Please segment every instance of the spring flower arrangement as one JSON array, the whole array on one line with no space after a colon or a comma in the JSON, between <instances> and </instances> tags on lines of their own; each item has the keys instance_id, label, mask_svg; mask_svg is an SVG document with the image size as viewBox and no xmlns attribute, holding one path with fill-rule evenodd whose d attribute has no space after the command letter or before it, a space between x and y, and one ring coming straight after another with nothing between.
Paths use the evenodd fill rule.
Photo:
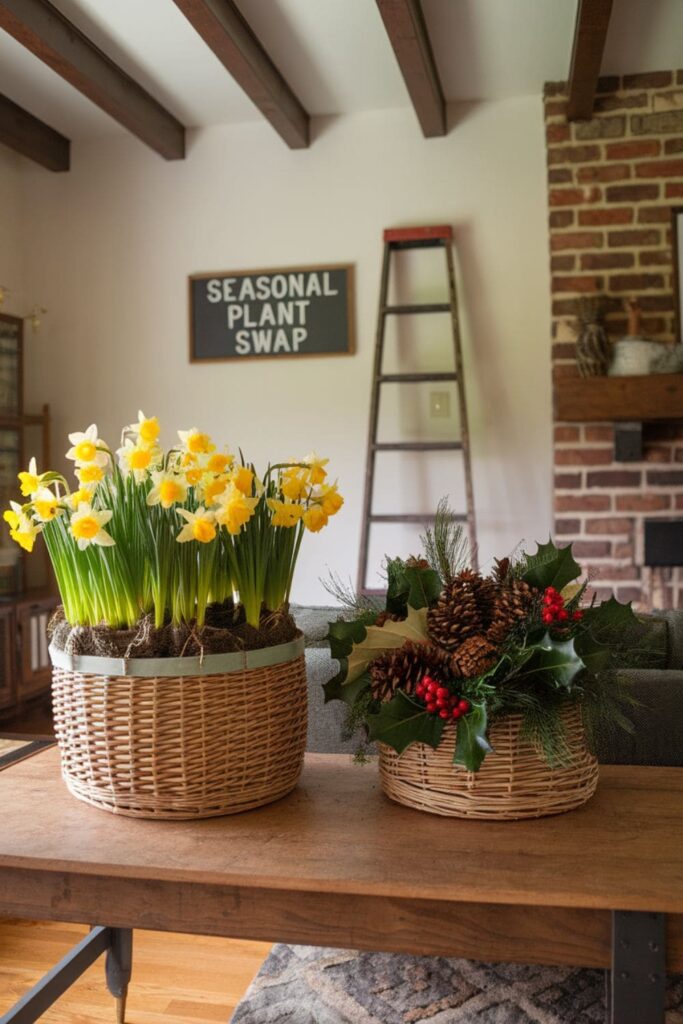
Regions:
<instances>
[{"instance_id":1,"label":"spring flower arrangement","mask_svg":"<svg viewBox=\"0 0 683 1024\"><path fill-rule=\"evenodd\" d=\"M401 753L413 742L437 748L448 730L457 729L454 762L475 773L492 749L487 732L496 719L517 713L522 718L521 737L530 739L550 766L562 764L564 749L563 711L571 704L580 704L590 744L596 732L615 724L631 729L625 710L631 702L627 687L615 670L633 662L643 640L643 628L629 606L612 599L602 603L585 601L587 585L569 547L557 548L552 541L539 545L535 553L495 561L494 571L486 576L469 568L462 532L445 502L440 505L434 528L423 537L424 554L416 558L387 560L387 603L380 609L368 599L359 599L335 579L328 588L353 614L329 625L331 655L342 663L340 672L325 687L326 700L340 699L348 705L347 735L362 729L361 756L365 740L378 741Z\"/></svg>"},{"instance_id":2,"label":"spring flower arrangement","mask_svg":"<svg viewBox=\"0 0 683 1024\"><path fill-rule=\"evenodd\" d=\"M39 535L45 541L60 592L66 624L81 629L105 627L111 630L146 630L183 627L200 639L217 608L222 610L221 625L246 624L253 632L263 628L265 621L286 613L299 550L305 533L320 531L344 504L336 484L328 482L327 461L314 455L268 467L261 479L253 465L216 446L207 434L197 429L178 432L178 441L168 452L159 447L160 422L139 412L138 421L124 429L120 446L115 452L99 437L96 425L69 435L70 447L65 456L74 464L77 483L73 489L62 474L51 471L40 473L33 458L27 471L18 474L23 502L13 502L4 515L13 539L30 553Z\"/></svg>"}]
</instances>

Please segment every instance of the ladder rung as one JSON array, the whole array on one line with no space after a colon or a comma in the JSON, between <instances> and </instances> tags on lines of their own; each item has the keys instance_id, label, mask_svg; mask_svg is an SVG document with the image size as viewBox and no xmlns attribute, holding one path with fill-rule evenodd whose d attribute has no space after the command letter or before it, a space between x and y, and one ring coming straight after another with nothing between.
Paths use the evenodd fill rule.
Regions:
<instances>
[{"instance_id":1,"label":"ladder rung","mask_svg":"<svg viewBox=\"0 0 683 1024\"><path fill-rule=\"evenodd\" d=\"M387 591L386 588L374 588L362 587L359 592L362 596L373 597L386 596Z\"/></svg>"},{"instance_id":2,"label":"ladder rung","mask_svg":"<svg viewBox=\"0 0 683 1024\"><path fill-rule=\"evenodd\" d=\"M461 450L464 446L459 440L454 442L405 442L383 443L372 443L372 449L376 451L429 451L452 450Z\"/></svg>"},{"instance_id":3,"label":"ladder rung","mask_svg":"<svg viewBox=\"0 0 683 1024\"><path fill-rule=\"evenodd\" d=\"M406 244L423 243L427 241L437 242L444 241L451 241L453 236L452 225L440 225L412 226L383 229L383 241L390 243L402 243Z\"/></svg>"},{"instance_id":4,"label":"ladder rung","mask_svg":"<svg viewBox=\"0 0 683 1024\"><path fill-rule=\"evenodd\" d=\"M436 382L457 381L457 374L453 372L436 372L432 373L414 373L392 374L383 374L377 377L376 381L381 383L396 382L400 383L407 382Z\"/></svg>"},{"instance_id":5,"label":"ladder rung","mask_svg":"<svg viewBox=\"0 0 683 1024\"><path fill-rule=\"evenodd\" d=\"M423 304L400 305L388 305L383 307L382 312L385 315L400 315L430 313L442 313L451 311L451 305L448 303L421 303Z\"/></svg>"},{"instance_id":6,"label":"ladder rung","mask_svg":"<svg viewBox=\"0 0 683 1024\"><path fill-rule=\"evenodd\" d=\"M380 523L420 523L433 522L435 519L435 513L427 514L374 514L369 517L371 522ZM466 514L454 514L450 517L453 521L460 522L465 522L467 518Z\"/></svg>"}]
</instances>

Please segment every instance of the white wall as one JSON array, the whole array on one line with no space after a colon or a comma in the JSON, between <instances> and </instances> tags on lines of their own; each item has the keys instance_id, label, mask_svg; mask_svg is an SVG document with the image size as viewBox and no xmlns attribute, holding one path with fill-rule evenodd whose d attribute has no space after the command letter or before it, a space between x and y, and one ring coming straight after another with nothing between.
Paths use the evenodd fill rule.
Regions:
<instances>
[{"instance_id":1,"label":"white wall","mask_svg":"<svg viewBox=\"0 0 683 1024\"><path fill-rule=\"evenodd\" d=\"M521 539L547 538L551 518L549 321L544 149L540 97L463 107L448 137L425 142L410 111L385 111L317 122L311 149L292 153L264 122L205 129L192 136L186 161L167 164L129 137L74 144L71 173L56 176L28 164L23 165L25 269L33 300L49 308L39 335L28 340L28 402L52 402L57 452L66 433L95 421L111 444L139 407L162 418L167 442L176 428L200 425L259 463L316 450L328 456L348 503L324 533L306 539L294 598L305 602L326 599L318 578L330 568L355 576L359 542L366 435L383 226L451 222L455 233L482 561L513 549ZM187 275L196 271L304 265L318 262L351 262L356 265L358 352L354 357L192 365L188 361ZM453 462L440 465L435 478L411 456L382 475L379 510L424 511L444 492L457 497ZM404 432L422 436L445 421L424 421L428 390L393 406ZM402 287L417 280L413 295L423 299L436 295L442 269L431 264L419 279L415 253L401 275ZM434 366L442 345L447 369L448 332L421 321L427 364ZM416 545L396 528L381 535L373 553ZM395 341L406 368L417 342L404 322Z\"/></svg>"},{"instance_id":2,"label":"white wall","mask_svg":"<svg viewBox=\"0 0 683 1024\"><path fill-rule=\"evenodd\" d=\"M22 270L22 245L21 200L22 172L27 169L27 164L10 150L0 147L0 285L10 290L1 311L10 314L23 313Z\"/></svg>"}]
</instances>

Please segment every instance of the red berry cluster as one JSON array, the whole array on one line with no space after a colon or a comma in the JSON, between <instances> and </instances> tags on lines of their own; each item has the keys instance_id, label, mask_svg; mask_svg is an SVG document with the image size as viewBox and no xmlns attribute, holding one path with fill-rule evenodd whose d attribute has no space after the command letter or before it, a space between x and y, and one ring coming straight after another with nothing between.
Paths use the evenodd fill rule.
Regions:
<instances>
[{"instance_id":1,"label":"red berry cluster","mask_svg":"<svg viewBox=\"0 0 683 1024\"><path fill-rule=\"evenodd\" d=\"M457 719L467 713L471 707L469 702L454 695L443 685L426 674L416 688L415 695L425 703L427 712L431 714L437 714L443 719Z\"/></svg>"},{"instance_id":2,"label":"red berry cluster","mask_svg":"<svg viewBox=\"0 0 683 1024\"><path fill-rule=\"evenodd\" d=\"M565 606L565 599L554 587L550 586L545 589L543 599L542 621L548 625L559 623L566 623L570 618L574 621L579 621L583 616L583 612L577 609L571 614Z\"/></svg>"}]
</instances>

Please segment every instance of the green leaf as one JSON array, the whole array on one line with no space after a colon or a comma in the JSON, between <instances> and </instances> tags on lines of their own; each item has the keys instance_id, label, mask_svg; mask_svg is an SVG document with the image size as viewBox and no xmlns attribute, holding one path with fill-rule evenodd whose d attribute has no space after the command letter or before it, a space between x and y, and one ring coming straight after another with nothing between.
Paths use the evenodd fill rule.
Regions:
<instances>
[{"instance_id":1,"label":"green leaf","mask_svg":"<svg viewBox=\"0 0 683 1024\"><path fill-rule=\"evenodd\" d=\"M405 615L407 607L408 597L410 588L405 573L405 563L400 557L386 561L387 577L386 610L392 614Z\"/></svg>"},{"instance_id":2,"label":"green leaf","mask_svg":"<svg viewBox=\"0 0 683 1024\"><path fill-rule=\"evenodd\" d=\"M325 703L335 700L342 700L350 706L354 705L360 694L371 686L371 676L366 672L350 683L346 683L347 669L344 661L341 671L334 677L323 685L325 697Z\"/></svg>"},{"instance_id":3,"label":"green leaf","mask_svg":"<svg viewBox=\"0 0 683 1024\"><path fill-rule=\"evenodd\" d=\"M608 636L618 638L620 634L631 631L636 632L642 630L642 625L634 613L630 603L622 604L612 596L608 600L584 610L583 624L590 629L594 636L604 639Z\"/></svg>"},{"instance_id":4,"label":"green leaf","mask_svg":"<svg viewBox=\"0 0 683 1024\"><path fill-rule=\"evenodd\" d=\"M411 743L424 743L436 749L441 739L445 721L437 715L427 713L423 705L416 703L399 690L391 701L382 704L379 713L367 715L370 740L381 742L391 747L400 755Z\"/></svg>"},{"instance_id":5,"label":"green leaf","mask_svg":"<svg viewBox=\"0 0 683 1024\"><path fill-rule=\"evenodd\" d=\"M373 660L386 651L402 647L408 639L419 644L427 641L427 609L416 610L408 606L406 619L398 622L388 620L382 627L372 626L367 627L365 638L359 643L354 645L348 657L348 683L352 682L362 674Z\"/></svg>"},{"instance_id":6,"label":"green leaf","mask_svg":"<svg viewBox=\"0 0 683 1024\"><path fill-rule=\"evenodd\" d=\"M362 642L366 635L366 624L361 619L353 621L339 621L329 623L329 630L327 640L329 644L331 657L337 660L342 660L350 654L354 645Z\"/></svg>"},{"instance_id":7,"label":"green leaf","mask_svg":"<svg viewBox=\"0 0 683 1024\"><path fill-rule=\"evenodd\" d=\"M453 761L454 764L463 765L468 771L475 772L480 768L485 756L493 750L486 736L487 726L487 704L483 703L473 704L471 709L465 716L458 720L456 744Z\"/></svg>"},{"instance_id":8,"label":"green leaf","mask_svg":"<svg viewBox=\"0 0 683 1024\"><path fill-rule=\"evenodd\" d=\"M404 577L408 585L407 603L413 608L418 610L429 606L439 597L442 587L441 579L438 573L430 568L422 568L418 566L407 566L404 572Z\"/></svg>"},{"instance_id":9,"label":"green leaf","mask_svg":"<svg viewBox=\"0 0 683 1024\"><path fill-rule=\"evenodd\" d=\"M550 633L546 632L545 636L536 647L533 656L527 663L526 669L520 674L521 678L531 675L549 674L556 686L570 690L577 675L586 667L584 662L576 651L574 638L564 641L559 641L551 637Z\"/></svg>"},{"instance_id":10,"label":"green leaf","mask_svg":"<svg viewBox=\"0 0 683 1024\"><path fill-rule=\"evenodd\" d=\"M566 584L577 578L581 573L581 568L573 557L571 545L558 549L551 539L547 544L537 544L537 552L533 555L527 554L523 563L521 578L531 586L544 590L551 585L560 592Z\"/></svg>"}]
</instances>

